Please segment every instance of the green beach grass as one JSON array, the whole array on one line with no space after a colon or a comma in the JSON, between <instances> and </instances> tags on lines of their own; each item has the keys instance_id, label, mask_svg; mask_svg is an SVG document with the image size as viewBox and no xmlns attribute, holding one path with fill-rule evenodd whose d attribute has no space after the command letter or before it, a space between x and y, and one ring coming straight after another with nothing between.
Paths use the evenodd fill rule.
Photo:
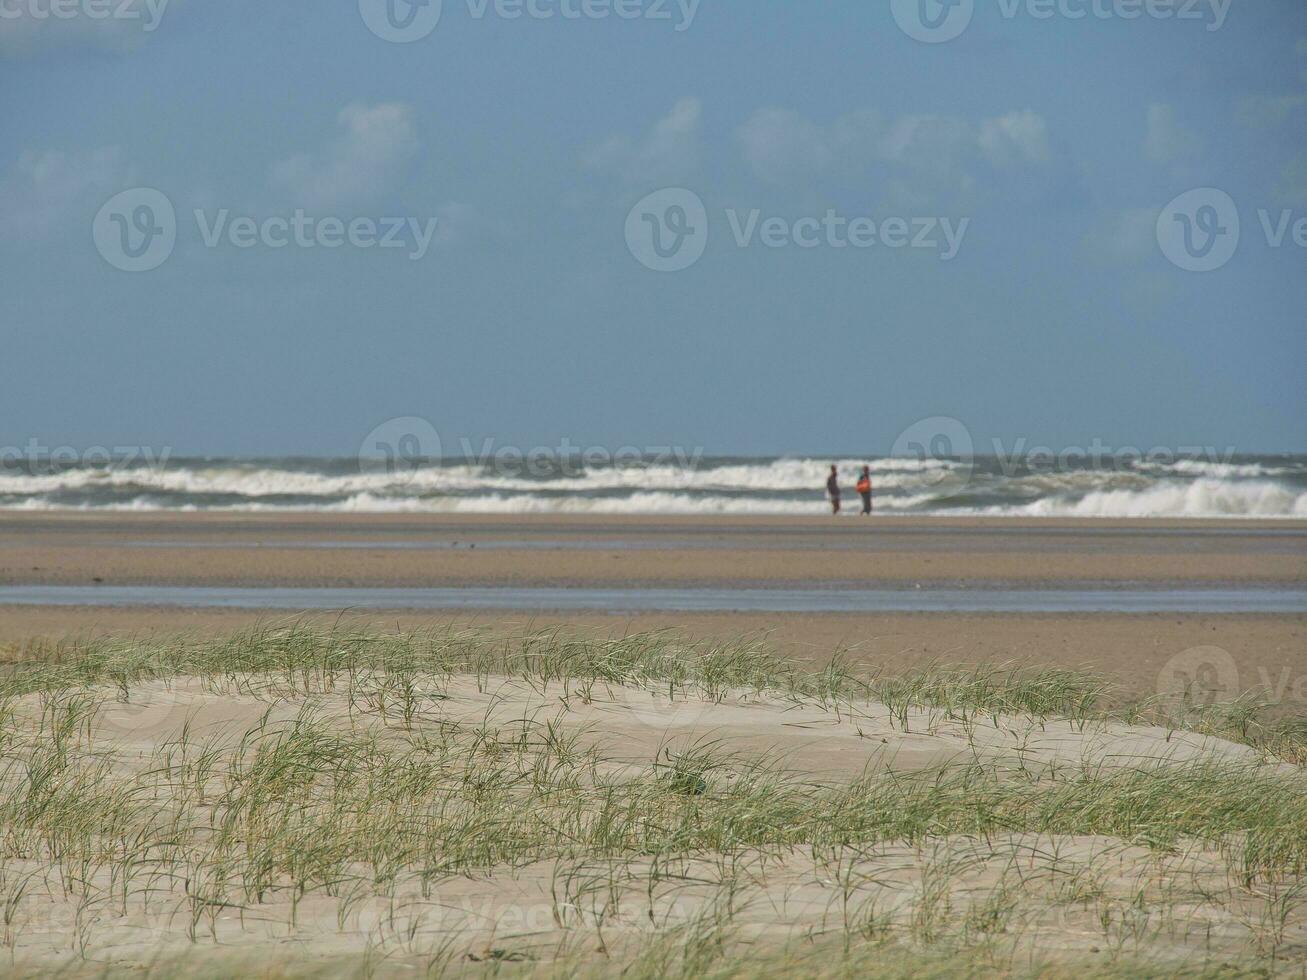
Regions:
<instances>
[{"instance_id":1,"label":"green beach grass","mask_svg":"<svg viewBox=\"0 0 1307 980\"><path fill-rule=\"evenodd\" d=\"M612 640L556 631L507 638L467 629L404 634L319 630L290 624L219 639L38 643L11 650L0 683L0 955L15 974L351 976L393 975L852 976L1271 976L1307 971L1307 778L1303 723L1263 704L1122 703L1103 676L1020 665L930 669L888 677L839 657L816 669L775 657L759 639L706 645L667 631ZM826 772L796 759L834 760Z\"/></svg>"}]
</instances>

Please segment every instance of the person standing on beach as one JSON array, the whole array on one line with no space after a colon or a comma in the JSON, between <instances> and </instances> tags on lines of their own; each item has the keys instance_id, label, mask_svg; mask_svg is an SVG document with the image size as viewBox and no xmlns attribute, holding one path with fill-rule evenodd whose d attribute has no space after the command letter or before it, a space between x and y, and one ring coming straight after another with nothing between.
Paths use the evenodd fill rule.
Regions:
<instances>
[{"instance_id":1,"label":"person standing on beach","mask_svg":"<svg viewBox=\"0 0 1307 980\"><path fill-rule=\"evenodd\" d=\"M857 491L860 495L862 500L862 516L869 516L872 512L872 494L873 490L870 467L864 466L859 480L857 484Z\"/></svg>"},{"instance_id":2,"label":"person standing on beach","mask_svg":"<svg viewBox=\"0 0 1307 980\"><path fill-rule=\"evenodd\" d=\"M826 486L827 491L832 507L832 514L839 515L841 507L840 490L838 480L838 471L836 466L832 464Z\"/></svg>"}]
</instances>

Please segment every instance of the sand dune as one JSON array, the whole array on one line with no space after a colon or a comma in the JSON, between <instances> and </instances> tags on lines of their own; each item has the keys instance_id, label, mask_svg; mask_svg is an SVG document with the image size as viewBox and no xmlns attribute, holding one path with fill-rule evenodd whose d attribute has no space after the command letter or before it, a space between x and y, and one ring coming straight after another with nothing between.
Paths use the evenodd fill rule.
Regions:
<instances>
[{"instance_id":1,"label":"sand dune","mask_svg":"<svg viewBox=\"0 0 1307 980\"><path fill-rule=\"evenodd\" d=\"M0 810L5 941L19 971L214 973L251 969L363 976L376 969L604 969L623 963L637 972L702 954L721 968L773 960L777 973L813 974L867 957L967 955L977 964L1050 962L1058 969L1214 962L1258 965L1272 948L1282 963L1299 962L1307 947L1307 918L1299 900L1307 843L1300 820L1276 827L1267 852L1247 814L1272 822L1307 800L1301 766L1270 748L1179 725L1136 724L1097 712L1093 677L1012 671L933 672L867 682L845 673L810 674L749 649L682 647L661 639L524 642L520 648L296 633L240 636L221 649L89 647L15 667L4 704L6 802ZM1241 791L1229 817L1204 801Z\"/></svg>"}]
</instances>

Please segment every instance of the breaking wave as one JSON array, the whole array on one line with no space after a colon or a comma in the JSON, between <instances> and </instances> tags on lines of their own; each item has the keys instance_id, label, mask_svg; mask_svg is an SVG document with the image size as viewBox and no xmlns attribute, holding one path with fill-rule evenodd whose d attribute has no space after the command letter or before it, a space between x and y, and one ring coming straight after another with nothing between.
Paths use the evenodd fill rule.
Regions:
<instances>
[{"instance_id":1,"label":"breaking wave","mask_svg":"<svg viewBox=\"0 0 1307 980\"><path fill-rule=\"evenodd\" d=\"M684 465L658 460L591 466L556 460L519 461L513 466L456 461L430 462L389 471L352 460L288 459L275 460L185 459L150 465L98 463L57 469L0 465L0 508L16 510L227 511L274 511L476 513L799 515L825 512L824 486L831 460L815 458L703 459ZM1037 468L998 459L871 459L878 512L892 514L1134 518L1307 518L1307 456L1278 456L1123 463L1109 467ZM847 497L857 499L852 487L862 460L838 460Z\"/></svg>"}]
</instances>

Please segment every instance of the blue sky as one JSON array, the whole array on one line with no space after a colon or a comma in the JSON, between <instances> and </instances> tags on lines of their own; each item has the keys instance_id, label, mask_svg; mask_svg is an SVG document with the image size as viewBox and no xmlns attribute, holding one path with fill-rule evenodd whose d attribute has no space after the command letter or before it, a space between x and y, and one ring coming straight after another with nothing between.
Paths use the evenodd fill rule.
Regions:
<instances>
[{"instance_id":1,"label":"blue sky","mask_svg":"<svg viewBox=\"0 0 1307 980\"><path fill-rule=\"evenodd\" d=\"M710 453L884 452L920 418L959 418L978 444L1233 446L1242 451L1307 451L1307 247L1294 243L1294 223L1307 214L1307 6L1295 0L1182 3L1184 17L1128 16L1143 0L982 0L957 38L928 44L905 34L887 3L796 4L769 0L700 0L691 21L673 1L623 0L638 17L508 18L474 0L445 0L438 25L422 40L391 44L369 30L357 0L329 4L112 0L140 19L95 18L76 0L67 19L43 17L51 0L0 0L0 248L5 379L0 389L0 445L163 445L183 454L353 454L368 431L393 416L430 418L444 440L705 447ZM312 221L399 218L434 231L420 259L413 248L236 247L224 232L210 248L203 233L220 219L291 219L298 208ZM739 245L731 223L836 216L966 228L954 257L935 248ZM709 231L703 256L679 272L654 272L637 260L623 232L634 204L663 188L687 188L703 202ZM157 269L123 272L96 250L96 215L118 193L142 187L160 191L176 210L176 245ZM1212 272L1181 269L1159 245L1158 217L1178 194L1207 186L1228 194L1239 216L1238 249ZM1280 245L1268 240L1259 211L1284 232ZM539 0L537 10L558 12L564 0Z\"/></svg>"}]
</instances>

